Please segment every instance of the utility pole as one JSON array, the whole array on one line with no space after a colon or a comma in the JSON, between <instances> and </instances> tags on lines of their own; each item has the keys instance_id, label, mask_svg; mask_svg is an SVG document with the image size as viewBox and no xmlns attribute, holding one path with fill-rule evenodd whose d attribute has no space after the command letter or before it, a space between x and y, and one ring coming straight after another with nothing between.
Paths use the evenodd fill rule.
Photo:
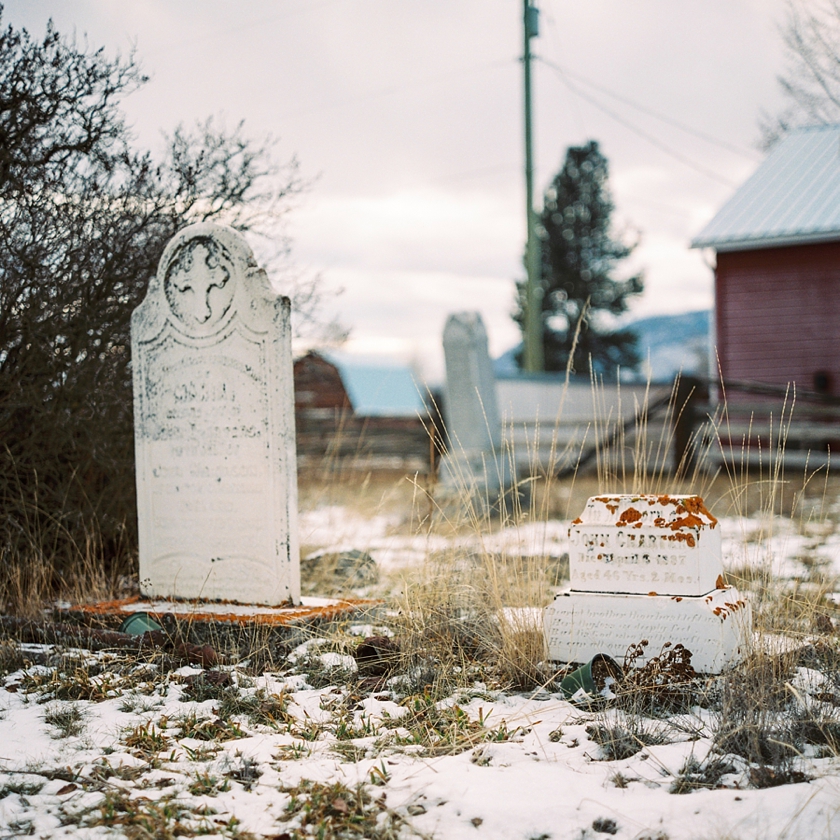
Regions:
<instances>
[{"instance_id":1,"label":"utility pole","mask_svg":"<svg viewBox=\"0 0 840 840\"><path fill-rule=\"evenodd\" d=\"M530 39L539 35L538 12L532 0L523 0L523 20L524 42L523 64L524 68L524 113L526 201L527 225L526 264L527 277L524 328L524 369L528 372L541 372L545 369L542 321L542 288L540 248L536 233L536 215L533 202L533 171L531 81L531 60Z\"/></svg>"}]
</instances>

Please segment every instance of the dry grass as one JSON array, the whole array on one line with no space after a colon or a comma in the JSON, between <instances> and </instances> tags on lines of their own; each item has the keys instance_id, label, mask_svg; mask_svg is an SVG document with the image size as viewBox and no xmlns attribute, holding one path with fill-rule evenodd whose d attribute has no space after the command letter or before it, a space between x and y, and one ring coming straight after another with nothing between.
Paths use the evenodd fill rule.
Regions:
<instances>
[{"instance_id":1,"label":"dry grass","mask_svg":"<svg viewBox=\"0 0 840 840\"><path fill-rule=\"evenodd\" d=\"M24 617L35 617L41 614L46 606L57 600L81 603L110 600L136 593L136 556L126 550L119 559L107 558L101 539L94 525L89 525L82 543L71 539L69 534L65 535L60 559L53 551L53 541L35 529L0 548L0 610L8 614Z\"/></svg>"},{"instance_id":2,"label":"dry grass","mask_svg":"<svg viewBox=\"0 0 840 840\"><path fill-rule=\"evenodd\" d=\"M558 578L558 561L545 556L505 555L486 547L494 531L577 514L589 496L605 492L698 492L718 515L754 522L748 563L728 573L728 580L751 595L758 634L754 654L733 671L713 680L694 678L657 650L658 661L634 672L605 714L593 721L590 734L610 761L633 754L644 746L687 736L671 719L700 707L711 713L712 754L703 762L687 763L674 784L675 793L718 786L735 765L749 767L749 784L762 787L801 779L804 753L840 756L840 613L828 596L838 584L817 561L802 563L803 575L793 580L777 581L763 553L783 521L816 544L834 532L829 512L840 495L840 481L821 469L786 477L783 460L787 415L760 470L748 469L749 458L723 460L722 469L713 466L707 439L696 438L693 470L670 474L664 466L670 440L648 440L643 411L634 406L639 423L632 436L613 418L599 419L593 433L602 443L594 475L574 475L560 481L550 469L501 502L495 512L465 490L460 500L439 501L434 485L422 477L340 471L325 480L308 474L301 477L300 495L302 507L341 506L364 518L385 512L393 517L397 533L422 536L471 537L470 547L428 552L425 563L377 583L383 592L397 592L374 622L387 622L397 640L381 670L344 671L322 665L320 653L355 654L360 639L347 636L343 623L313 629L310 634L328 639L326 644L293 666L314 687L339 683L355 695L386 688L409 708L407 741L431 753L460 751L511 735L468 718L457 705L442 707L440 701L477 685L516 691L555 690L557 673L546 661L542 609L550 600ZM216 700L216 717L174 720L167 731L148 723L123 734L124 745L150 762L168 747L173 731L214 742L240 736L245 721L294 734L296 757L306 757L304 743L316 741L328 727L348 751L358 749L349 741L366 735L346 712L327 725L292 720L283 695L243 694L237 686L194 683L186 692L187 698ZM370 818L397 829L365 788L334 791L305 785L290 793L297 803L288 812L294 829L371 831ZM22 686L41 700L98 700L110 691L148 693L167 676L162 672L145 677L127 667L119 676L119 685L68 664L48 674L29 675ZM33 537L29 554L10 558L0 582L0 595L9 610L35 615L56 592L56 580L44 549ZM99 544L92 538L77 554L78 574L61 582L60 591L77 601L114 596L122 583L107 571ZM287 667L288 645L257 633L232 645L222 637L211 640L236 660L248 659L251 672ZM329 595L368 582L351 580L337 555L308 572L310 591ZM802 667L821 675L825 684L809 694L794 685ZM127 815L115 800L107 821L157 820L158 812ZM8 642L0 650L0 671L20 667L20 652ZM71 732L78 723L69 715L49 721L59 731ZM218 790L224 782L205 774L194 786ZM294 644L308 636L298 629Z\"/></svg>"},{"instance_id":3,"label":"dry grass","mask_svg":"<svg viewBox=\"0 0 840 840\"><path fill-rule=\"evenodd\" d=\"M784 446L791 421L791 406L784 406L773 437L764 444L765 452L757 459L721 448L720 438L725 432L726 412L710 421L689 443L689 455L674 474L669 468L673 421L681 414L676 385L666 412L665 434L657 439L649 435L646 404L631 406L636 426L630 429L617 416L597 416L590 435L598 444L595 475L574 474L563 480L556 478L551 464L534 466L535 478L521 486L526 492L509 494L495 508L491 500L478 499L465 487L459 499L438 500L435 487L424 478L365 475L355 483L344 476L325 488L307 487L301 498L347 506L363 515L399 511L402 533L454 537L471 536L473 546L498 529L577 515L589 496L607 492L700 493L717 515L760 523L753 543L756 553L763 551L782 521L793 522L798 533L824 535L834 528L827 513L840 494L840 481L825 470L806 470L790 478L784 470ZM480 676L497 684L524 691L551 684L553 673L546 665L541 613L558 581L557 561L544 557L503 556L487 549L453 549L429 554L425 563L380 586L383 592L397 591L398 625L404 669L421 683L446 690ZM750 564L727 574L727 580L751 594L758 629L762 635L781 634L805 640L821 627L829 635L838 621L838 611L827 597L838 585L818 562L804 563L808 573L801 580L777 581L770 565L755 554ZM567 454L553 451L554 464ZM596 405L601 384L593 383ZM514 463L513 451L502 454Z\"/></svg>"},{"instance_id":4,"label":"dry grass","mask_svg":"<svg viewBox=\"0 0 840 840\"><path fill-rule=\"evenodd\" d=\"M341 782L328 784L305 779L295 786L283 789L290 797L284 817L290 829L289 837L315 837L367 838L371 840L397 840L401 835L401 829L406 823L403 818L386 806L384 795L374 796L370 785L361 784L351 787Z\"/></svg>"}]
</instances>

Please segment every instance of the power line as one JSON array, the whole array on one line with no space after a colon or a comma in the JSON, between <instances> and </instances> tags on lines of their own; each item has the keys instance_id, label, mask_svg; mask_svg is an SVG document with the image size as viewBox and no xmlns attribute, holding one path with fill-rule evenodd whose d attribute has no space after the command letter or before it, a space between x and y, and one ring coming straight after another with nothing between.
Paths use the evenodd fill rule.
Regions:
<instances>
[{"instance_id":1,"label":"power line","mask_svg":"<svg viewBox=\"0 0 840 840\"><path fill-rule=\"evenodd\" d=\"M622 193L621 198L623 202L644 205L675 215L686 217L690 217L693 211L687 208L648 198L643 198L630 194L626 194Z\"/></svg>"},{"instance_id":2,"label":"power line","mask_svg":"<svg viewBox=\"0 0 840 840\"><path fill-rule=\"evenodd\" d=\"M559 29L553 12L551 0L545 4L545 10L551 32L556 45L557 53L561 58L561 60L565 60L565 51L560 36ZM568 89L566 90L570 111L574 112L581 134L585 136L589 136L579 102L571 93Z\"/></svg>"},{"instance_id":3,"label":"power line","mask_svg":"<svg viewBox=\"0 0 840 840\"><path fill-rule=\"evenodd\" d=\"M546 65L557 73L571 91L631 131L644 139L668 155L701 174L726 186L733 188L737 185L732 181L707 168L696 163L679 152L671 148L656 137L641 129L601 103L596 99L573 84L566 75L563 70L553 63L543 60Z\"/></svg>"},{"instance_id":4,"label":"power line","mask_svg":"<svg viewBox=\"0 0 840 840\"><path fill-rule=\"evenodd\" d=\"M713 136L653 110L622 95L608 89L579 74L569 70L543 57L538 57L540 61L565 77L569 77L637 110L698 138L746 158L759 162L763 158L756 153L737 146L719 138Z\"/></svg>"}]
</instances>

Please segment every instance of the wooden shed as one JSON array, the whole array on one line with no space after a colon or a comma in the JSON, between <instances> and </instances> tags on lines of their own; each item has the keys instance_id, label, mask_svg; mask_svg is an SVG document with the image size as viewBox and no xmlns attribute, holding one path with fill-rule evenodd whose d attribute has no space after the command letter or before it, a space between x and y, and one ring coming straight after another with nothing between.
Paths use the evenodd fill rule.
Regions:
<instances>
[{"instance_id":1,"label":"wooden shed","mask_svg":"<svg viewBox=\"0 0 840 840\"><path fill-rule=\"evenodd\" d=\"M337 362L313 351L294 361L295 418L298 461L299 468L333 471L340 469L391 470L429 473L435 469L435 453L433 445L432 420L407 368L379 367Z\"/></svg>"},{"instance_id":2,"label":"wooden shed","mask_svg":"<svg viewBox=\"0 0 840 840\"><path fill-rule=\"evenodd\" d=\"M296 415L310 417L331 417L347 412L352 413L352 405L340 372L337 366L316 352L311 351L294 361L294 387Z\"/></svg>"},{"instance_id":3,"label":"wooden shed","mask_svg":"<svg viewBox=\"0 0 840 840\"><path fill-rule=\"evenodd\" d=\"M812 392L835 397L840 395L840 126L821 126L797 130L783 138L751 177L732 196L691 244L697 248L713 248L716 253L715 284L715 341L723 379L784 387L795 382L797 393Z\"/></svg>"}]
</instances>

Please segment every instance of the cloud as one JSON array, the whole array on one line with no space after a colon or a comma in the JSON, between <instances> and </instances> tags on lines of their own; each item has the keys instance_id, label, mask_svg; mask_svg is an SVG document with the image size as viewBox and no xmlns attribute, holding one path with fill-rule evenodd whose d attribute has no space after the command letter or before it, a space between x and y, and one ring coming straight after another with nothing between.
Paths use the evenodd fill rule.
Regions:
<instances>
[{"instance_id":1,"label":"cloud","mask_svg":"<svg viewBox=\"0 0 840 840\"><path fill-rule=\"evenodd\" d=\"M39 33L50 15L62 32L88 33L91 44L125 52L132 43L153 80L124 103L141 144L156 145L160 130L222 112L231 124L243 118L250 133L279 136L281 156L298 153L305 177L317 177L307 200L292 214L297 260L348 290L336 303L354 332L350 347L421 356L429 369L441 368L440 332L446 313L459 308L481 308L494 348L516 341L516 329L509 317L524 244L521 42L520 0L455 0L446 4L417 0L305 0L180 3L164 0L116 4L108 0L58 4L44 0L7 1L4 20ZM647 290L633 310L645 314L695 308L711 302L712 276L701 255L687 249L690 240L756 164L750 156L761 107L773 110L779 101L775 76L782 66L782 46L776 28L785 0L710 3L706 0L567 3L539 0L543 30L532 46L544 61L534 64L536 184L538 195L560 166L567 146L597 138L610 163L618 226L641 230L642 242L633 261L647 273ZM574 85L546 61L568 68L591 83ZM743 156L703 138L702 133L746 150Z\"/></svg>"}]
</instances>

